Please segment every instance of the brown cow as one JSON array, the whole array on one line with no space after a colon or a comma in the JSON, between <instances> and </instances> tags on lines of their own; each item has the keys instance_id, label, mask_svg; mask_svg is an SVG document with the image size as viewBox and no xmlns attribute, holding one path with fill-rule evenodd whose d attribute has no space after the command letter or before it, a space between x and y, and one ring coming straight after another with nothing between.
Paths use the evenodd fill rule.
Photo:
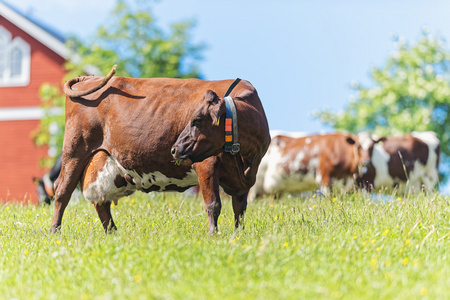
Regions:
<instances>
[{"instance_id":1,"label":"brown cow","mask_svg":"<svg viewBox=\"0 0 450 300\"><path fill-rule=\"evenodd\" d=\"M368 152L370 160L366 162L363 174L357 180L360 185L370 190L379 190L390 191L394 189L401 193L408 192L418 192L423 189L430 192L435 188L439 178L438 166L440 155L440 142L435 132L427 131L429 132L415 132L401 136L391 136L380 138L374 138L366 133L361 133L359 137L364 150Z\"/></svg>"},{"instance_id":2,"label":"brown cow","mask_svg":"<svg viewBox=\"0 0 450 300\"><path fill-rule=\"evenodd\" d=\"M241 81L230 94L237 104L241 150L236 156L224 152L225 129L224 124L224 99L216 95L224 95L233 80L205 81L197 79L173 79L165 78L143 79L112 77L114 70L106 77L91 76L74 78L65 83L66 103L66 115L61 174L56 183L55 208L51 229L52 233L60 228L63 214L74 188L80 182L85 198L93 202L106 232L116 229L110 210L111 201L115 201L138 190L145 192L156 191L183 191L200 183L209 219L209 232L217 231L217 221L222 207L218 192L220 184L232 197L237 227L246 207L247 192L255 180L257 168L270 143L268 125L262 105L254 87L248 81ZM199 132L195 154L191 159L192 163L178 164L171 155L171 148L184 128L194 123ZM199 117L199 111L206 113Z\"/></svg>"},{"instance_id":3,"label":"brown cow","mask_svg":"<svg viewBox=\"0 0 450 300\"><path fill-rule=\"evenodd\" d=\"M260 195L267 194L297 193L321 188L324 193L340 180L346 188L353 186L354 178L360 169L362 160L361 147L356 136L340 133L335 134L323 134L307 136L298 138L281 135L273 137L269 149L260 166L255 184L250 193L250 200Z\"/></svg>"}]
</instances>

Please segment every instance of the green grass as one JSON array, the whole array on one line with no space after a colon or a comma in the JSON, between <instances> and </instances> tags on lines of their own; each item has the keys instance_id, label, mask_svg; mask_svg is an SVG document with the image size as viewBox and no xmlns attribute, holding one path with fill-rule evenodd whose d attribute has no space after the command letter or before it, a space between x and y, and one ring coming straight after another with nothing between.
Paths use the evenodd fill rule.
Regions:
<instances>
[{"instance_id":1,"label":"green grass","mask_svg":"<svg viewBox=\"0 0 450 300\"><path fill-rule=\"evenodd\" d=\"M53 206L40 207L6 204L0 205L0 299L318 299L420 299L449 299L450 273L449 249L450 243L450 217L449 198L434 194L396 198L386 203L372 201L368 195L357 193L349 195L339 194L320 198L313 195L305 198L287 197L277 200L266 198L250 203L246 214L244 230L234 230L230 199L225 197L219 223L219 233L211 236L207 232L207 219L202 200L177 194L158 194L153 197L139 194L123 199L112 211L119 231L111 235L105 235L93 205L83 201L69 205L64 216L61 233L48 235L53 211Z\"/></svg>"}]
</instances>

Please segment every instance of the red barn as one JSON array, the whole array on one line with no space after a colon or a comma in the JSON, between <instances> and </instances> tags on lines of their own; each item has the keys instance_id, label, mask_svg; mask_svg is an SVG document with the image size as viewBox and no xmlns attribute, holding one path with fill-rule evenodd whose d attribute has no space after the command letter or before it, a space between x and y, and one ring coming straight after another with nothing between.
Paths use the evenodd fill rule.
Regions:
<instances>
[{"instance_id":1,"label":"red barn","mask_svg":"<svg viewBox=\"0 0 450 300\"><path fill-rule=\"evenodd\" d=\"M44 83L49 83L61 85L65 70L64 65L69 53L65 45L64 38L40 23L22 14L11 6L0 0L0 171L0 202L27 202L37 203L36 187L31 179L35 176L41 176L45 171L39 167L39 159L47 154L47 149L43 147L39 148L34 145L30 135L38 125L43 112L40 108L39 88Z\"/></svg>"}]
</instances>

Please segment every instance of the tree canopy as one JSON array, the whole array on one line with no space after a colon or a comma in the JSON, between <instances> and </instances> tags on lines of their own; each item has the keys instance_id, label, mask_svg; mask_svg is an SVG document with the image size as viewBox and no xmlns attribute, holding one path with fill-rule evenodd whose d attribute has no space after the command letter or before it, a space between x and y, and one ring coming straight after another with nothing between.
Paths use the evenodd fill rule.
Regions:
<instances>
[{"instance_id":1,"label":"tree canopy","mask_svg":"<svg viewBox=\"0 0 450 300\"><path fill-rule=\"evenodd\" d=\"M381 136L386 135L408 133L415 131L426 131L430 130L436 132L441 142L441 151L444 155L444 161L448 160L450 153L448 146L450 135L450 114L450 53L446 48L445 41L440 36L431 34L424 29L416 43L409 43L400 38L395 39L396 51L390 56L382 67L374 67L370 73L371 86L353 85L355 92L353 100L340 112L334 112L330 110L323 110L315 115L324 123L337 129L355 133L363 131L368 131Z\"/></svg>"},{"instance_id":2,"label":"tree canopy","mask_svg":"<svg viewBox=\"0 0 450 300\"><path fill-rule=\"evenodd\" d=\"M88 70L95 70L103 74L108 73L113 65L118 64L117 75L123 76L147 78L154 77L164 77L179 78L200 77L197 64L205 47L201 44L196 44L192 42L191 32L195 24L193 21L184 21L171 24L167 32L159 27L149 5L140 0L130 1L118 0L116 7L112 10L106 23L100 26L96 34L86 42L75 36L69 36L67 46L78 57L66 63L67 75L65 79L86 74ZM38 127L33 133L34 142L38 145L48 145L57 154L61 151L64 131L64 102L65 96L60 92L60 87L45 84L41 86L40 93L45 114ZM43 162L48 165L50 161Z\"/></svg>"}]
</instances>

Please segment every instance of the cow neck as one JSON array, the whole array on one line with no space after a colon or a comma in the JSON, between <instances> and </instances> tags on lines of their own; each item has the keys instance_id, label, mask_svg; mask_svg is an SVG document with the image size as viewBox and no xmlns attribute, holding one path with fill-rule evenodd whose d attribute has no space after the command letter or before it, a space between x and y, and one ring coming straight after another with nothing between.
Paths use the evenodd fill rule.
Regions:
<instances>
[{"instance_id":1,"label":"cow neck","mask_svg":"<svg viewBox=\"0 0 450 300\"><path fill-rule=\"evenodd\" d=\"M230 86L224 96L224 100L226 105L225 133L225 144L224 148L225 152L229 152L233 155L237 154L240 150L240 145L238 141L238 128L237 111L235 103L232 97L228 96L234 88L242 79L237 78Z\"/></svg>"}]
</instances>

